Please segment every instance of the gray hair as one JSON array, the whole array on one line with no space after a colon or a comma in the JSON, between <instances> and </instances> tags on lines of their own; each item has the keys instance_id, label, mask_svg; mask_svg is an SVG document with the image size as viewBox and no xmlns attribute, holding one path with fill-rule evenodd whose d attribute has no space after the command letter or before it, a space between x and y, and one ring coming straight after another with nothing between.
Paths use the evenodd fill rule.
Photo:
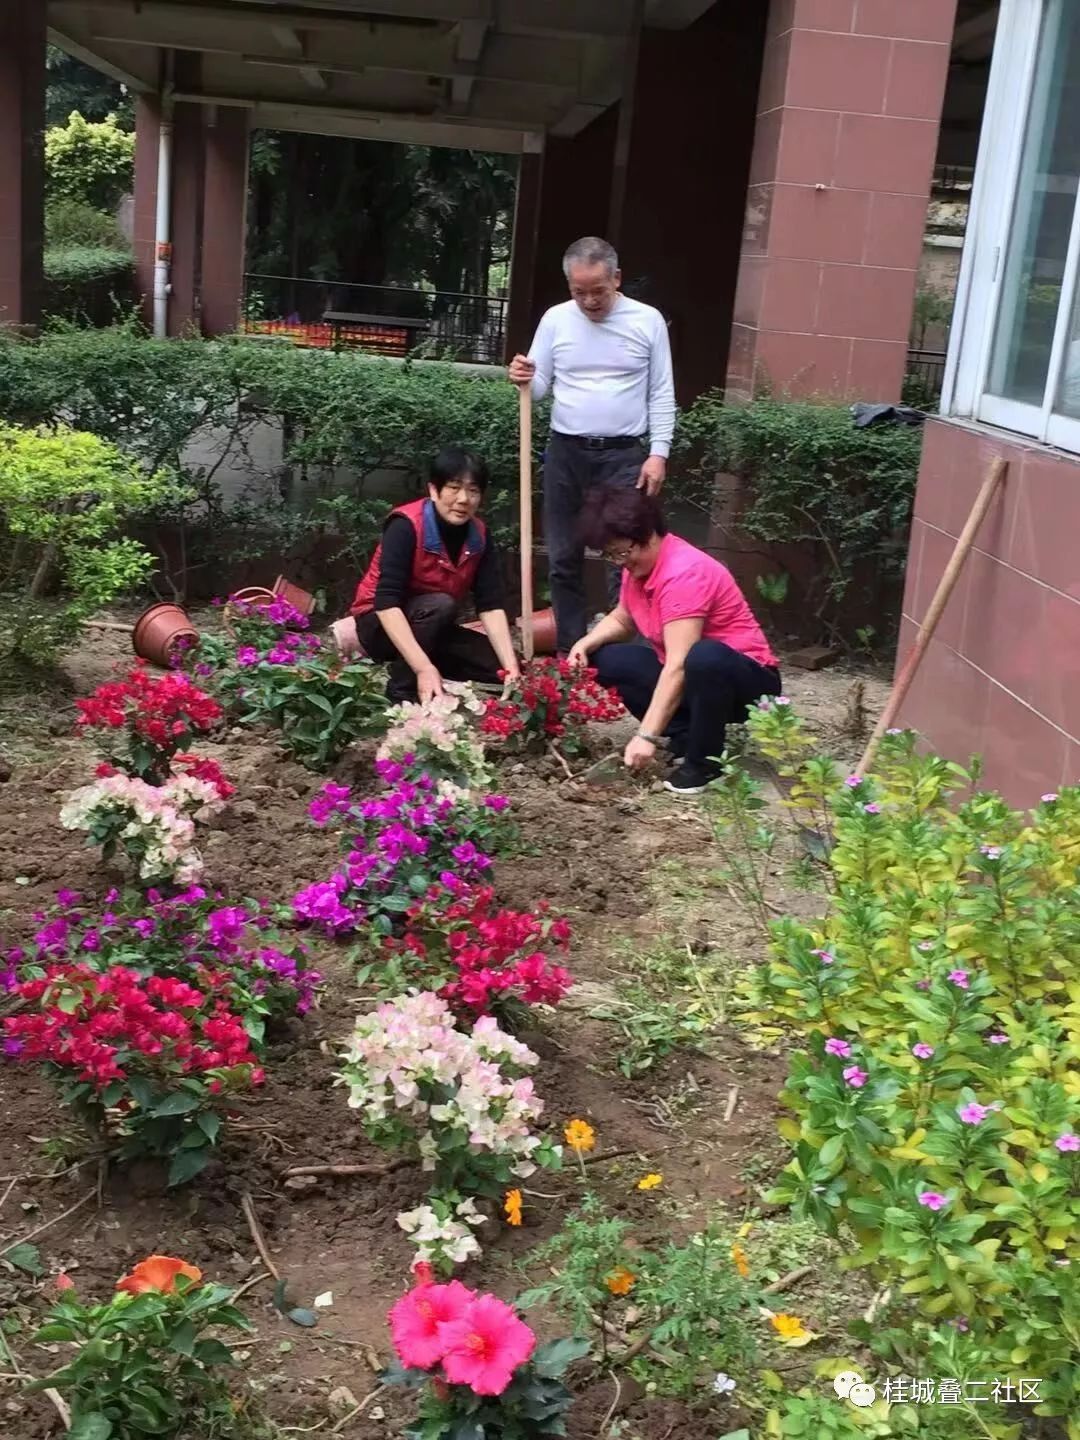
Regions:
<instances>
[{"instance_id":1,"label":"gray hair","mask_svg":"<svg viewBox=\"0 0 1080 1440\"><path fill-rule=\"evenodd\" d=\"M618 255L613 246L604 239L594 236L586 236L575 241L567 249L564 255L562 265L564 276L569 277L571 265L592 265L603 264L611 276L619 269Z\"/></svg>"}]
</instances>

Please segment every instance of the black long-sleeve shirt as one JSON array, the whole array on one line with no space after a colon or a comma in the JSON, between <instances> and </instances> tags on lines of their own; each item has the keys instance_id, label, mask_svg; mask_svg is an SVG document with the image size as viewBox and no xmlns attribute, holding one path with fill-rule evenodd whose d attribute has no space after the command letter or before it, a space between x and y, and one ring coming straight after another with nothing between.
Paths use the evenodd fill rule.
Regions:
<instances>
[{"instance_id":1,"label":"black long-sleeve shirt","mask_svg":"<svg viewBox=\"0 0 1080 1440\"><path fill-rule=\"evenodd\" d=\"M390 518L383 531L380 571L374 602L375 612L403 607L407 597L416 545L416 534L412 523L406 516L396 515ZM506 608L498 551L489 531L478 566L473 591L477 613ZM457 563L467 536L468 525L451 525L435 513L439 533L451 562Z\"/></svg>"}]
</instances>

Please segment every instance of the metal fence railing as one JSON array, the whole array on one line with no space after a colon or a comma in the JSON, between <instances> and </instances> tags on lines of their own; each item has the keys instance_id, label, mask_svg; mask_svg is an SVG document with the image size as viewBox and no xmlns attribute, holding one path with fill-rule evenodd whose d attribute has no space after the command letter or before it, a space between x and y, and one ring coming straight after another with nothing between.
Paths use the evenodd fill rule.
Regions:
<instances>
[{"instance_id":1,"label":"metal fence railing","mask_svg":"<svg viewBox=\"0 0 1080 1440\"><path fill-rule=\"evenodd\" d=\"M934 409L939 404L942 390L947 356L945 351L909 349L904 384L904 399L906 403L924 409Z\"/></svg>"},{"instance_id":2,"label":"metal fence railing","mask_svg":"<svg viewBox=\"0 0 1080 1440\"><path fill-rule=\"evenodd\" d=\"M398 286L381 286L248 272L244 275L243 328L248 334L281 335L304 347L340 349L354 348L392 356L421 355L486 364L502 364L504 357L507 300L503 297L462 294Z\"/></svg>"}]
</instances>

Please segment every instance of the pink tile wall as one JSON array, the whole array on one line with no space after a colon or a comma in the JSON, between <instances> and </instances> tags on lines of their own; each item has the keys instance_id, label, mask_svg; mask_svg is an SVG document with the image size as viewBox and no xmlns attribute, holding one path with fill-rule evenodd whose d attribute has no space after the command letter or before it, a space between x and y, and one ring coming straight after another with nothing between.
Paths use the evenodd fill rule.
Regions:
<instances>
[{"instance_id":1,"label":"pink tile wall","mask_svg":"<svg viewBox=\"0 0 1080 1440\"><path fill-rule=\"evenodd\" d=\"M941 420L927 424L909 555L898 665L906 657L991 459L1000 454L1010 462L1005 482L989 512L900 716L902 723L916 727L937 750L963 763L974 751L984 756L986 780L1016 805L1031 806L1043 792L1080 780L1080 569L1075 538L1080 531L1080 459L984 426Z\"/></svg>"},{"instance_id":2,"label":"pink tile wall","mask_svg":"<svg viewBox=\"0 0 1080 1440\"><path fill-rule=\"evenodd\" d=\"M754 275L740 280L736 322L744 331L729 368L729 392L748 396L761 383L794 395L836 395L888 401L899 397L955 16L955 0L772 0L760 92L742 255Z\"/></svg>"}]
</instances>

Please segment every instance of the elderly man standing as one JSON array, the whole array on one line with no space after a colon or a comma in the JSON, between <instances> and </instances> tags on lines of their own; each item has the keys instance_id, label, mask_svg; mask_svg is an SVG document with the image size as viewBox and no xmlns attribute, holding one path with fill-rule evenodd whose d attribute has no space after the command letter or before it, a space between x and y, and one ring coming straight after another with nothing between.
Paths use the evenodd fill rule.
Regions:
<instances>
[{"instance_id":1,"label":"elderly man standing","mask_svg":"<svg viewBox=\"0 0 1080 1440\"><path fill-rule=\"evenodd\" d=\"M528 355L515 355L509 367L509 379L517 385L531 384L534 400L553 390L551 429L544 467L544 523L559 654L567 654L586 632L587 622L583 570L584 550L577 523L585 495L600 485L636 487L655 497L663 486L675 420L674 382L666 323L658 310L621 294L618 258L611 244L594 236L575 240L562 259L571 299L547 310L540 322ZM618 594L618 571L609 572L609 589Z\"/></svg>"}]
</instances>

